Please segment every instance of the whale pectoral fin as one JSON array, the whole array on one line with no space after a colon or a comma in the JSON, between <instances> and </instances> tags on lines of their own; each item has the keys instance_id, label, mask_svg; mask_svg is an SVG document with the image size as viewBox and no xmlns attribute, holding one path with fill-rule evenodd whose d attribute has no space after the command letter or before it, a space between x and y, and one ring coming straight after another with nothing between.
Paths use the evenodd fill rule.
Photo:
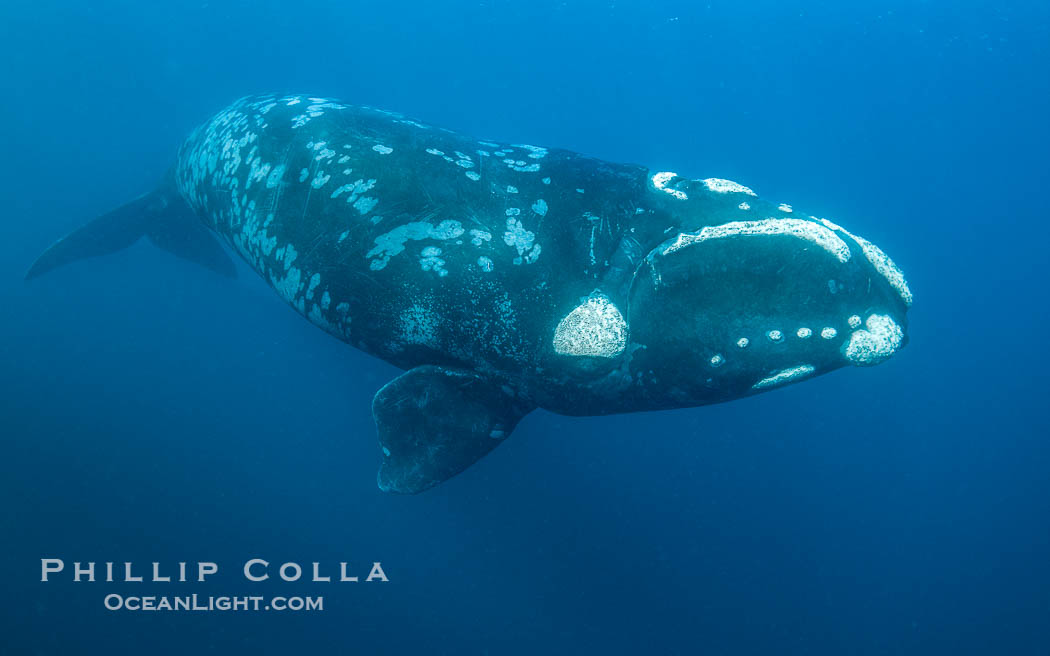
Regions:
<instances>
[{"instance_id":1,"label":"whale pectoral fin","mask_svg":"<svg viewBox=\"0 0 1050 656\"><path fill-rule=\"evenodd\" d=\"M515 397L504 387L469 370L427 365L409 370L379 390L373 400L373 412L384 457L378 475L378 486L385 491L406 494L422 492L458 474L500 444L532 406Z\"/></svg>"}]
</instances>

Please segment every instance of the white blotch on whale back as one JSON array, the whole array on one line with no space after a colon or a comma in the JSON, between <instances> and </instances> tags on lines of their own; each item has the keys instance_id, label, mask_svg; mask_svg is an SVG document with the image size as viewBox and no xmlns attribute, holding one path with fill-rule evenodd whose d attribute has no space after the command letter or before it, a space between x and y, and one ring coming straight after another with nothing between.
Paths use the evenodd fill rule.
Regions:
<instances>
[{"instance_id":1,"label":"white blotch on whale back","mask_svg":"<svg viewBox=\"0 0 1050 656\"><path fill-rule=\"evenodd\" d=\"M548 205L543 199L539 199L532 205L531 209L537 214L541 216L546 216L548 209Z\"/></svg>"},{"instance_id":2,"label":"white blotch on whale back","mask_svg":"<svg viewBox=\"0 0 1050 656\"><path fill-rule=\"evenodd\" d=\"M712 367L720 367L724 362L724 357L720 354L716 354L710 358L709 362Z\"/></svg>"},{"instance_id":3,"label":"white blotch on whale back","mask_svg":"<svg viewBox=\"0 0 1050 656\"><path fill-rule=\"evenodd\" d=\"M860 327L862 323L862 318L858 315L853 315L848 318L848 324L850 328L855 329Z\"/></svg>"},{"instance_id":4,"label":"white blotch on whale back","mask_svg":"<svg viewBox=\"0 0 1050 656\"><path fill-rule=\"evenodd\" d=\"M770 341L775 342L779 342L783 340L783 335L781 331L773 329L767 332L766 336Z\"/></svg>"},{"instance_id":5,"label":"white blotch on whale back","mask_svg":"<svg viewBox=\"0 0 1050 656\"><path fill-rule=\"evenodd\" d=\"M622 353L626 345L627 325L619 309L603 294L595 292L560 321L554 333L553 345L556 352L564 355L602 357L614 357Z\"/></svg>"},{"instance_id":6,"label":"white blotch on whale back","mask_svg":"<svg viewBox=\"0 0 1050 656\"><path fill-rule=\"evenodd\" d=\"M824 327L821 331L821 338L828 340L835 338L837 335L837 330L832 327Z\"/></svg>"},{"instance_id":7,"label":"white blotch on whale back","mask_svg":"<svg viewBox=\"0 0 1050 656\"><path fill-rule=\"evenodd\" d=\"M750 342L748 338L744 337L737 340L736 345L742 349L748 346Z\"/></svg>"},{"instance_id":8,"label":"white blotch on whale back","mask_svg":"<svg viewBox=\"0 0 1050 656\"><path fill-rule=\"evenodd\" d=\"M786 213L793 213L793 209L789 204L783 203L778 206L778 210L779 210Z\"/></svg>"},{"instance_id":9,"label":"white blotch on whale back","mask_svg":"<svg viewBox=\"0 0 1050 656\"><path fill-rule=\"evenodd\" d=\"M800 327L797 331L797 337L801 339L808 339L812 334L812 330L807 327Z\"/></svg>"},{"instance_id":10,"label":"white blotch on whale back","mask_svg":"<svg viewBox=\"0 0 1050 656\"><path fill-rule=\"evenodd\" d=\"M380 154L385 155L389 154L393 152L392 148L381 144L377 144L372 147L372 150Z\"/></svg>"}]
</instances>

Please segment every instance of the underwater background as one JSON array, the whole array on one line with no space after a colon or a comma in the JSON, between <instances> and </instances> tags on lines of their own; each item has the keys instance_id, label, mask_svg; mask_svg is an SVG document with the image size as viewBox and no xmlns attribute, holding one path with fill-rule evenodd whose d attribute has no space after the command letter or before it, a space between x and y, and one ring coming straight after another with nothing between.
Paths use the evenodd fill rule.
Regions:
<instances>
[{"instance_id":1,"label":"underwater background","mask_svg":"<svg viewBox=\"0 0 1050 656\"><path fill-rule=\"evenodd\" d=\"M515 654L1050 654L1050 448L1047 417L1050 136L1050 5L1044 2L671 2L664 0L359 2L254 0L190 2L6 0L0 8L0 318L0 654L190 653ZM915 294L907 348L874 369L846 368L800 385L715 407L573 419L539 411L525 418L507 443L451 481L415 498L383 494L374 484L379 455L370 409L372 395L398 370L332 339L299 317L242 264L238 281L223 279L143 243L24 284L23 275L38 253L67 231L155 186L190 130L237 97L260 92L303 93L385 108L484 139L567 148L605 159L742 182L768 198L841 223L881 246L903 269ZM111 613L101 603L105 593L324 595L324 613ZM86 561L217 561L221 575L204 584L40 583L40 558ZM380 560L390 583L246 583L239 569L251 557L335 566L344 559L363 576Z\"/></svg>"}]
</instances>

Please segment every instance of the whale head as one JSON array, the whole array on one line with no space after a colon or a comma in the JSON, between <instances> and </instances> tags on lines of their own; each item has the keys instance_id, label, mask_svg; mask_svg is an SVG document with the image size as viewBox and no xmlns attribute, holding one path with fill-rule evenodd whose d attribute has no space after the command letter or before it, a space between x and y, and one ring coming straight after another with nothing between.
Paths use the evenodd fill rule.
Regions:
<instances>
[{"instance_id":1,"label":"whale head","mask_svg":"<svg viewBox=\"0 0 1050 656\"><path fill-rule=\"evenodd\" d=\"M849 365L863 367L883 363L907 343L907 312L913 298L901 271L879 247L825 219L801 215L785 205L777 206L757 200L748 189L727 181L702 182L711 197L703 215L726 220L704 222L695 229L676 230L644 258L631 283L629 302L630 342L636 346L632 368L661 407L683 407L727 400L775 388ZM685 186L672 188L686 200Z\"/></svg>"}]
</instances>

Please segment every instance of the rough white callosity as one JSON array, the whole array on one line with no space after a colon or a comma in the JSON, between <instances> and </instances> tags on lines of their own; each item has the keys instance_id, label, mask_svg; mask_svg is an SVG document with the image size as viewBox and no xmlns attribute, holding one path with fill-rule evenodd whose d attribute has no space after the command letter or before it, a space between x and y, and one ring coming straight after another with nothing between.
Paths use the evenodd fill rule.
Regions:
<instances>
[{"instance_id":1,"label":"rough white callosity","mask_svg":"<svg viewBox=\"0 0 1050 656\"><path fill-rule=\"evenodd\" d=\"M714 178L709 178L702 181L709 190L718 193L744 193L751 196L756 196L757 194L749 188L740 184L729 180Z\"/></svg>"},{"instance_id":2,"label":"rough white callosity","mask_svg":"<svg viewBox=\"0 0 1050 656\"><path fill-rule=\"evenodd\" d=\"M717 367L721 366L724 362L724 358L721 354L717 354L710 358L710 363L712 367Z\"/></svg>"},{"instance_id":3,"label":"rough white callosity","mask_svg":"<svg viewBox=\"0 0 1050 656\"><path fill-rule=\"evenodd\" d=\"M555 330L553 344L555 351L560 354L579 356L614 357L622 353L626 345L627 325L619 309L606 297L599 293L592 293L587 299L561 320Z\"/></svg>"},{"instance_id":4,"label":"rough white callosity","mask_svg":"<svg viewBox=\"0 0 1050 656\"><path fill-rule=\"evenodd\" d=\"M845 263L850 259L850 251L845 242L829 229L817 223L802 219L771 219L751 221L736 221L716 226L708 226L695 233L680 233L676 241L662 252L666 255L692 244L714 239L740 236L788 235L814 243L835 256L840 262Z\"/></svg>"},{"instance_id":5,"label":"rough white callosity","mask_svg":"<svg viewBox=\"0 0 1050 656\"><path fill-rule=\"evenodd\" d=\"M908 307L912 306L913 296L902 272L888 255L876 245L858 236L851 233L840 226L826 219L819 219L823 224L831 229L839 231L850 237L860 246L863 253L879 274L883 276L887 281L897 292Z\"/></svg>"},{"instance_id":6,"label":"rough white callosity","mask_svg":"<svg viewBox=\"0 0 1050 656\"><path fill-rule=\"evenodd\" d=\"M772 330L765 333L768 339L773 342L778 342L782 340L783 336L780 330Z\"/></svg>"},{"instance_id":7,"label":"rough white callosity","mask_svg":"<svg viewBox=\"0 0 1050 656\"><path fill-rule=\"evenodd\" d=\"M890 316L876 314L868 317L865 325L866 329L856 330L851 336L845 350L845 356L852 364L860 366L875 365L889 358L901 345L903 338L903 331Z\"/></svg>"},{"instance_id":8,"label":"rough white callosity","mask_svg":"<svg viewBox=\"0 0 1050 656\"><path fill-rule=\"evenodd\" d=\"M802 327L797 330L797 336L801 339L808 339L812 334L812 330L807 327Z\"/></svg>"},{"instance_id":9,"label":"rough white callosity","mask_svg":"<svg viewBox=\"0 0 1050 656\"><path fill-rule=\"evenodd\" d=\"M746 348L749 344L749 339L747 338L740 338L736 343L739 348Z\"/></svg>"},{"instance_id":10,"label":"rough white callosity","mask_svg":"<svg viewBox=\"0 0 1050 656\"><path fill-rule=\"evenodd\" d=\"M821 338L828 340L835 338L837 335L837 330L832 327L824 327L821 332Z\"/></svg>"},{"instance_id":11,"label":"rough white callosity","mask_svg":"<svg viewBox=\"0 0 1050 656\"><path fill-rule=\"evenodd\" d=\"M858 315L851 315L848 319L848 324L850 328L855 329L860 327L862 323L861 317Z\"/></svg>"},{"instance_id":12,"label":"rough white callosity","mask_svg":"<svg viewBox=\"0 0 1050 656\"><path fill-rule=\"evenodd\" d=\"M687 200L688 196L685 192L667 187L667 183L678 175L673 172L658 172L652 176L651 181L654 187L658 190L668 194L680 200Z\"/></svg>"},{"instance_id":13,"label":"rough white callosity","mask_svg":"<svg viewBox=\"0 0 1050 656\"><path fill-rule=\"evenodd\" d=\"M758 390L773 386L779 385L805 377L812 373L815 369L812 365L807 364L788 369L782 370L768 377L764 378L753 385L752 389Z\"/></svg>"}]
</instances>

